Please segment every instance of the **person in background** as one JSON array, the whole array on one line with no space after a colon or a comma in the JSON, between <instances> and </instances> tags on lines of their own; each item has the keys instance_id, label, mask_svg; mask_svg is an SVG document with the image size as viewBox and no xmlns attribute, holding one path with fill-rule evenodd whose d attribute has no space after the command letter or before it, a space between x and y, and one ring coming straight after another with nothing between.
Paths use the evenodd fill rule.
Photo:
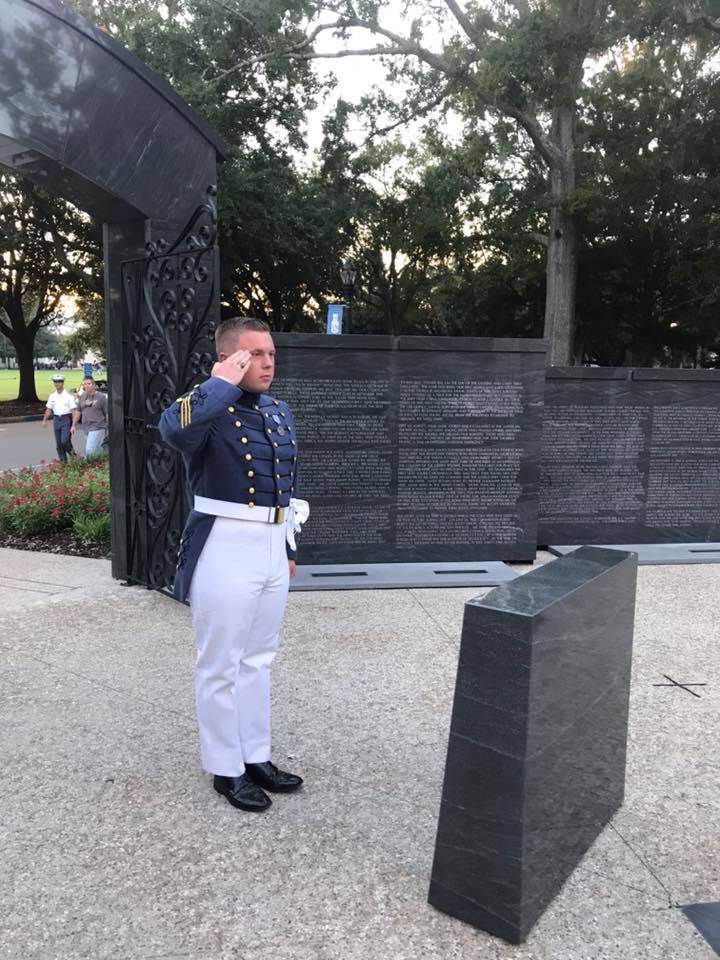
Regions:
<instances>
[{"instance_id":1,"label":"person in background","mask_svg":"<svg viewBox=\"0 0 720 960\"><path fill-rule=\"evenodd\" d=\"M72 414L75 409L75 397L64 386L64 377L58 374L52 377L52 381L55 387L55 391L51 393L48 399L42 422L43 428L52 414L57 454L59 460L65 462L69 456L75 455L72 445L71 433L72 423Z\"/></svg>"},{"instance_id":2,"label":"person in background","mask_svg":"<svg viewBox=\"0 0 720 960\"><path fill-rule=\"evenodd\" d=\"M71 435L75 434L79 423L81 428L86 434L85 457L90 456L100 451L107 432L107 396L99 391L93 378L89 376L83 379L77 398L77 405L72 412L72 418Z\"/></svg>"}]
</instances>

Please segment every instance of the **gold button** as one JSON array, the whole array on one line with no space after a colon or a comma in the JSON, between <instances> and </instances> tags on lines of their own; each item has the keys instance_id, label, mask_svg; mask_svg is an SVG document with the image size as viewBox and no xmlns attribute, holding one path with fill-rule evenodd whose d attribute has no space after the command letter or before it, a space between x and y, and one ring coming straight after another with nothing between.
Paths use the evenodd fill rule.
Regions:
<instances>
[{"instance_id":1,"label":"gold button","mask_svg":"<svg viewBox=\"0 0 720 960\"><path fill-rule=\"evenodd\" d=\"M250 460L252 460L252 456L249 452L245 455L245 459L249 461Z\"/></svg>"},{"instance_id":2,"label":"gold button","mask_svg":"<svg viewBox=\"0 0 720 960\"><path fill-rule=\"evenodd\" d=\"M247 476L250 478L254 477L254 471L252 470L248 470L247 472Z\"/></svg>"},{"instance_id":3,"label":"gold button","mask_svg":"<svg viewBox=\"0 0 720 960\"><path fill-rule=\"evenodd\" d=\"M259 406L256 404L255 406L254 404L254 409L257 410L259 410Z\"/></svg>"},{"instance_id":4,"label":"gold button","mask_svg":"<svg viewBox=\"0 0 720 960\"><path fill-rule=\"evenodd\" d=\"M294 440L291 440L291 444L294 446L296 445Z\"/></svg>"},{"instance_id":5,"label":"gold button","mask_svg":"<svg viewBox=\"0 0 720 960\"><path fill-rule=\"evenodd\" d=\"M266 412L265 414L264 414L267 419L270 415L270 414Z\"/></svg>"},{"instance_id":6,"label":"gold button","mask_svg":"<svg viewBox=\"0 0 720 960\"><path fill-rule=\"evenodd\" d=\"M247 505L252 508L254 505L254 504L251 500Z\"/></svg>"},{"instance_id":7,"label":"gold button","mask_svg":"<svg viewBox=\"0 0 720 960\"><path fill-rule=\"evenodd\" d=\"M250 487L248 491L249 494L253 494L255 493L255 489L254 487Z\"/></svg>"},{"instance_id":8,"label":"gold button","mask_svg":"<svg viewBox=\"0 0 720 960\"><path fill-rule=\"evenodd\" d=\"M279 464L280 463L280 459L276 457L275 462Z\"/></svg>"},{"instance_id":9,"label":"gold button","mask_svg":"<svg viewBox=\"0 0 720 960\"><path fill-rule=\"evenodd\" d=\"M228 406L227 410L229 411L227 412L234 413L235 411L235 410L234 406Z\"/></svg>"},{"instance_id":10,"label":"gold button","mask_svg":"<svg viewBox=\"0 0 720 960\"><path fill-rule=\"evenodd\" d=\"M273 442L273 445L274 447L278 447L278 443L277 442Z\"/></svg>"},{"instance_id":11,"label":"gold button","mask_svg":"<svg viewBox=\"0 0 720 960\"><path fill-rule=\"evenodd\" d=\"M282 489L278 488L278 494L282 494L283 493Z\"/></svg>"},{"instance_id":12,"label":"gold button","mask_svg":"<svg viewBox=\"0 0 720 960\"><path fill-rule=\"evenodd\" d=\"M266 432L271 435L272 431L269 427Z\"/></svg>"},{"instance_id":13,"label":"gold button","mask_svg":"<svg viewBox=\"0 0 720 960\"><path fill-rule=\"evenodd\" d=\"M246 437L241 437L241 441L243 444L247 444L248 442L248 438Z\"/></svg>"},{"instance_id":14,"label":"gold button","mask_svg":"<svg viewBox=\"0 0 720 960\"><path fill-rule=\"evenodd\" d=\"M276 477L277 479L281 479L281 475L280 474L276 474Z\"/></svg>"},{"instance_id":15,"label":"gold button","mask_svg":"<svg viewBox=\"0 0 720 960\"><path fill-rule=\"evenodd\" d=\"M242 425L241 421L237 420L235 422L235 427L240 428Z\"/></svg>"}]
</instances>

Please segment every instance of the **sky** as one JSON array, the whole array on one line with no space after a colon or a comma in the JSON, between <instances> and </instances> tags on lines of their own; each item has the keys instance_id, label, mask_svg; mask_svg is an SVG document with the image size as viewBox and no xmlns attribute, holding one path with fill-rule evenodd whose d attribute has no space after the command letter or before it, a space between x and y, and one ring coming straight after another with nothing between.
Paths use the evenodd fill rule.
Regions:
<instances>
[{"instance_id":1,"label":"sky","mask_svg":"<svg viewBox=\"0 0 720 960\"><path fill-rule=\"evenodd\" d=\"M357 56L332 59L318 59L314 61L316 70L321 77L334 76L337 81L337 86L329 98L308 117L308 140L311 151L320 147L322 138L321 121L331 113L339 97L353 103L357 102L376 85L385 85L385 69L378 57ZM405 12L406 3L399 0L391 0L383 5L379 20L384 27L402 35L408 33L409 19ZM367 48L390 42L373 36L368 31L356 31L345 46L350 49ZM339 47L339 42L329 31L316 38L315 49L321 53L336 51ZM433 39L425 38L422 42L436 50L440 50L443 38L438 33ZM355 132L356 139L362 139L362 131L359 127ZM451 15L448 11L448 24L453 22ZM324 21L331 21L333 16L325 16Z\"/></svg>"}]
</instances>

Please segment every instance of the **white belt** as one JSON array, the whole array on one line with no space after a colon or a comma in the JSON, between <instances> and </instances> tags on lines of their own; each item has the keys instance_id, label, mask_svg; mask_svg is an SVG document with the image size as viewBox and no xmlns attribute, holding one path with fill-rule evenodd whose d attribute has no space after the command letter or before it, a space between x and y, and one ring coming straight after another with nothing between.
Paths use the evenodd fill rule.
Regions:
<instances>
[{"instance_id":1,"label":"white belt","mask_svg":"<svg viewBox=\"0 0 720 960\"><path fill-rule=\"evenodd\" d=\"M284 523L286 519L288 508L282 507L270 507L244 504L214 499L195 495L194 500L194 509L198 512L222 517L259 522L278 524Z\"/></svg>"},{"instance_id":2,"label":"white belt","mask_svg":"<svg viewBox=\"0 0 720 960\"><path fill-rule=\"evenodd\" d=\"M291 498L289 507L268 507L244 504L203 497L195 495L194 500L194 509L198 512L228 518L278 524L286 523L286 539L292 550L296 550L295 534L301 531L302 526L309 516L309 504L302 499Z\"/></svg>"}]
</instances>

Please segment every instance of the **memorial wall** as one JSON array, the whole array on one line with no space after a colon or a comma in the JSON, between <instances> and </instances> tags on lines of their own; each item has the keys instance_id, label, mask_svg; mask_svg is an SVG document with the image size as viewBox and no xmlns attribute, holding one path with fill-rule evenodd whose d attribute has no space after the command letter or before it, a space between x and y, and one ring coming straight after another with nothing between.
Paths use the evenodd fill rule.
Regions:
<instances>
[{"instance_id":1,"label":"memorial wall","mask_svg":"<svg viewBox=\"0 0 720 960\"><path fill-rule=\"evenodd\" d=\"M311 502L312 515L302 534L302 563L430 562L492 560L531 561L535 554L537 527L537 484L546 344L539 340L277 334L278 359L273 394L289 402L295 416L301 453L299 464L299 495Z\"/></svg>"},{"instance_id":2,"label":"memorial wall","mask_svg":"<svg viewBox=\"0 0 720 960\"><path fill-rule=\"evenodd\" d=\"M549 368L547 375L543 421L538 543L543 544L662 543L720 541L720 370L600 368Z\"/></svg>"}]
</instances>

